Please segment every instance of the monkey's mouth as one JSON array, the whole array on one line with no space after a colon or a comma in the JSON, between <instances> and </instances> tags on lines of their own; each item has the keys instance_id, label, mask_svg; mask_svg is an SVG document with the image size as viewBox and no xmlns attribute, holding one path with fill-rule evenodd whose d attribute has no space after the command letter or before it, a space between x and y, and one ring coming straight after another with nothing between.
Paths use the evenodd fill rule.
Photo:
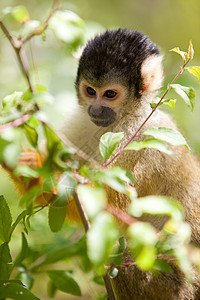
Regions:
<instances>
[{"instance_id":1,"label":"monkey's mouth","mask_svg":"<svg viewBox=\"0 0 200 300\"><path fill-rule=\"evenodd\" d=\"M115 119L115 118L108 119L92 118L91 116L91 120L96 126L103 127L107 127L112 124L114 123Z\"/></svg>"}]
</instances>

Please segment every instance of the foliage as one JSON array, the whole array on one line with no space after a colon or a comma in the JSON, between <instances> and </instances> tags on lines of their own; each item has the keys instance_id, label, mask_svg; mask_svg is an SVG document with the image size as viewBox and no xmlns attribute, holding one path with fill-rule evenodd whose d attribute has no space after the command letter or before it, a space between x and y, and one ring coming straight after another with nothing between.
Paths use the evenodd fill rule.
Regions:
<instances>
[{"instance_id":1,"label":"foliage","mask_svg":"<svg viewBox=\"0 0 200 300\"><path fill-rule=\"evenodd\" d=\"M82 292L76 277L76 269L57 269L56 263L71 259L75 256L81 260L80 269L84 272L90 272L94 274L94 282L102 284L101 278L108 270L111 278L117 277L118 269L123 265L122 257L126 247L126 239L123 237L124 233L117 223L115 217L127 225L126 237L135 260L128 265L134 264L143 270L172 272L168 262L175 259L187 276L192 264L187 253L197 250L189 247L190 229L184 221L184 215L181 205L173 199L159 196L151 196L143 198L138 198L134 187L135 181L130 171L118 167L106 168L114 159L124 151L138 151L144 148L153 148L171 155L170 145L183 145L190 149L182 135L177 131L167 128L152 128L143 133L144 141L133 141L135 136L125 144L124 148L117 151L117 145L123 137L123 133L107 133L101 137L99 148L102 156L106 161L103 167L92 165L90 160L84 155L85 163L80 169L78 161L73 158L72 154L78 151L64 144L51 127L48 117L42 109L42 103L51 103L53 98L44 86L32 84L29 73L24 66L24 59L21 53L24 44L35 36L47 34L47 27L53 31L57 37L70 52L75 51L84 40L85 22L72 12L57 10L59 2L55 0L49 16L43 23L36 20L31 20L27 9L23 6L4 8L4 22L0 21L1 28L15 50L21 63L21 68L27 80L29 87L26 91L15 91L3 99L0 120L0 162L8 172L20 179L28 189L20 199L21 212L13 222L8 203L4 197L0 196L0 298L23 299L39 299L31 290L34 282L37 278L37 272L42 271L49 280L49 296L54 297L57 290L72 295L81 296ZM32 218L40 215L44 209L48 209L48 221L51 231L57 233L63 228L71 234L69 238L60 238L54 243L37 248L29 244L28 234L31 230L30 226ZM123 214L118 210L113 211L111 207L107 204L106 191L107 186L119 192L127 195L131 201L129 212ZM87 232L76 235L76 230L72 230L66 221L72 212L68 210L73 197L81 212L81 218ZM142 214L165 215L170 218L159 234L153 226L148 223L137 221ZM194 101L194 89L174 84L174 80L167 91L172 87L183 99L192 111ZM21 236L21 246L16 257L11 256L10 245L14 236L15 230L23 223L23 228ZM187 53L178 48L172 49L183 57L183 66L177 77L183 72L186 65L193 57L194 52L191 42ZM6 29L4 23L9 15L19 23L19 30L13 37ZM37 168L31 165L21 166L16 163L23 154L33 155L37 163ZM152 112L163 103L173 107L174 103L173 99L165 100L164 96L152 102ZM41 139L46 139L47 151L46 157L42 165L40 154L40 144ZM199 79L199 67L186 67L187 71ZM23 149L22 145L27 145L28 149ZM146 139L146 135L154 138ZM161 258L166 254L165 261ZM127 215L131 221L127 222Z\"/></svg>"}]
</instances>

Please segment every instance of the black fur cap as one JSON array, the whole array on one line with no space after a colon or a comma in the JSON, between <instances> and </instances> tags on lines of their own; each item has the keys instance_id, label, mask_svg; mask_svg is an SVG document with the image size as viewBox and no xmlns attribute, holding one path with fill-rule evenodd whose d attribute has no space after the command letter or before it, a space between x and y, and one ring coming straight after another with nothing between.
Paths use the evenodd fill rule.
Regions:
<instances>
[{"instance_id":1,"label":"black fur cap","mask_svg":"<svg viewBox=\"0 0 200 300\"><path fill-rule=\"evenodd\" d=\"M145 35L139 32L128 29L119 29L117 30L109 30L104 33L97 36L87 44L80 59L77 75L76 86L78 86L80 78L84 78L97 87L109 82L118 82L124 85L130 89L134 87L134 92L136 96L139 96L139 91L142 87L141 76L140 71L142 62L149 56L155 54L155 55L159 54L157 46Z\"/></svg>"}]
</instances>

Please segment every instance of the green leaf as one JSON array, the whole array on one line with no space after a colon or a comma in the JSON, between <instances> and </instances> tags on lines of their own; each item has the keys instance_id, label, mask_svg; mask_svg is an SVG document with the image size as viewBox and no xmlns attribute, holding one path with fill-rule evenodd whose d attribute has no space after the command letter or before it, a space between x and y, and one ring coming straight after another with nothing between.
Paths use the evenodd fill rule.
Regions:
<instances>
[{"instance_id":1,"label":"green leaf","mask_svg":"<svg viewBox=\"0 0 200 300\"><path fill-rule=\"evenodd\" d=\"M52 231L56 232L60 230L64 222L66 215L66 206L68 197L73 194L76 184L76 182L72 174L68 172L64 172L59 179L57 187L58 191L58 195L55 200L51 203L49 210L49 225Z\"/></svg>"},{"instance_id":2,"label":"green leaf","mask_svg":"<svg viewBox=\"0 0 200 300\"><path fill-rule=\"evenodd\" d=\"M170 50L171 51L178 53L182 58L184 62L186 62L188 58L188 53L180 50L179 47L176 47Z\"/></svg>"},{"instance_id":3,"label":"green leaf","mask_svg":"<svg viewBox=\"0 0 200 300\"><path fill-rule=\"evenodd\" d=\"M14 171L15 172L13 172L15 176L21 176L29 178L37 178L39 177L39 173L34 169L28 166L24 165L20 166L17 166Z\"/></svg>"},{"instance_id":4,"label":"green leaf","mask_svg":"<svg viewBox=\"0 0 200 300\"><path fill-rule=\"evenodd\" d=\"M152 136L157 139L164 141L176 146L178 145L182 145L186 146L191 152L191 149L187 143L185 139L181 134L181 133L175 130L170 128L161 127L159 128L153 128L146 130L143 134L143 135Z\"/></svg>"},{"instance_id":5,"label":"green leaf","mask_svg":"<svg viewBox=\"0 0 200 300\"><path fill-rule=\"evenodd\" d=\"M24 286L29 290L32 288L34 281L34 277L33 275L29 273L23 272L22 274L21 272L20 278Z\"/></svg>"},{"instance_id":6,"label":"green leaf","mask_svg":"<svg viewBox=\"0 0 200 300\"><path fill-rule=\"evenodd\" d=\"M172 217L176 220L180 221L183 220L184 215L182 206L181 205L178 201L170 199L170 198L163 196L146 196L148 197L139 198L131 203L130 208L130 213L135 216L138 217L142 216L143 214L158 215L167 215Z\"/></svg>"},{"instance_id":7,"label":"green leaf","mask_svg":"<svg viewBox=\"0 0 200 300\"><path fill-rule=\"evenodd\" d=\"M140 141L136 141L132 142L127 146L126 146L125 150L136 150L138 151L145 148L153 148L168 154L172 154L172 152L167 144L162 141L158 139L146 139L148 140Z\"/></svg>"},{"instance_id":8,"label":"green leaf","mask_svg":"<svg viewBox=\"0 0 200 300\"><path fill-rule=\"evenodd\" d=\"M23 133L21 129L22 128L12 128L5 130L1 135L1 139L4 140L3 147L0 151L2 151L2 159L7 163L9 167L13 168L15 167L17 162L18 162L19 157L22 150L22 143Z\"/></svg>"},{"instance_id":9,"label":"green leaf","mask_svg":"<svg viewBox=\"0 0 200 300\"><path fill-rule=\"evenodd\" d=\"M156 256L156 251L155 246L157 241L156 232L156 231L153 226L148 223L140 222L139 222L130 226L128 230L129 242L130 249L132 250L135 258L136 263L140 268L144 270L148 270L151 269L154 263Z\"/></svg>"},{"instance_id":10,"label":"green leaf","mask_svg":"<svg viewBox=\"0 0 200 300\"><path fill-rule=\"evenodd\" d=\"M14 262L14 266L16 266L20 265L21 262L27 257L29 252L28 243L26 239L25 235L22 231L22 244L20 253L19 253Z\"/></svg>"},{"instance_id":11,"label":"green leaf","mask_svg":"<svg viewBox=\"0 0 200 300\"><path fill-rule=\"evenodd\" d=\"M11 94L5 97L2 102L3 109L2 110L3 113L9 112L11 108L15 107L19 104L20 104L22 100L23 92L20 92L16 91Z\"/></svg>"},{"instance_id":12,"label":"green leaf","mask_svg":"<svg viewBox=\"0 0 200 300\"><path fill-rule=\"evenodd\" d=\"M20 5L20 6L11 7L7 7L3 10L3 14L5 15L7 14L11 14L13 16L15 20L21 23L24 23L28 21L29 19L29 15L27 10L25 6Z\"/></svg>"},{"instance_id":13,"label":"green leaf","mask_svg":"<svg viewBox=\"0 0 200 300\"><path fill-rule=\"evenodd\" d=\"M49 225L52 232L58 232L62 227L65 220L66 214L66 207L67 199L64 200L58 197L50 204L49 211L49 216L48 214L49 221Z\"/></svg>"},{"instance_id":14,"label":"green leaf","mask_svg":"<svg viewBox=\"0 0 200 300\"><path fill-rule=\"evenodd\" d=\"M26 123L23 124L25 125L23 125L26 136L28 140L32 147L33 146L35 148L37 147L38 139L38 134L35 128L34 128Z\"/></svg>"},{"instance_id":15,"label":"green leaf","mask_svg":"<svg viewBox=\"0 0 200 300\"><path fill-rule=\"evenodd\" d=\"M4 197L2 196L0 196L0 240L4 242L8 242L10 238L11 226L12 221L12 217L10 211L10 210L6 201Z\"/></svg>"},{"instance_id":16,"label":"green leaf","mask_svg":"<svg viewBox=\"0 0 200 300\"><path fill-rule=\"evenodd\" d=\"M46 254L44 261L41 262L38 266L44 265L47 264L51 264L59 261L68 259L75 256L76 255L80 254L84 254L84 249L86 248L85 241L85 237L75 242L73 242L65 241L65 243L60 245L60 244L54 246L52 250L47 253Z\"/></svg>"},{"instance_id":17,"label":"green leaf","mask_svg":"<svg viewBox=\"0 0 200 300\"><path fill-rule=\"evenodd\" d=\"M28 214L28 210L25 210L21 212L15 221L12 225L10 235L11 236L16 227L19 223L19 222L25 218L25 216L29 215Z\"/></svg>"},{"instance_id":18,"label":"green leaf","mask_svg":"<svg viewBox=\"0 0 200 300\"><path fill-rule=\"evenodd\" d=\"M77 49L79 45L83 43L83 39L85 31L85 24L83 20L77 15L71 11L57 11L52 17L49 23L50 28L53 30L57 38L63 42L68 46L72 47L73 51Z\"/></svg>"},{"instance_id":19,"label":"green leaf","mask_svg":"<svg viewBox=\"0 0 200 300\"><path fill-rule=\"evenodd\" d=\"M114 265L121 265L122 263L123 258L123 254L126 248L126 239L123 237L122 236L119 240L119 245L116 252L114 253L116 254L110 255L111 263Z\"/></svg>"},{"instance_id":20,"label":"green leaf","mask_svg":"<svg viewBox=\"0 0 200 300\"><path fill-rule=\"evenodd\" d=\"M188 49L188 59L191 59L189 60L193 59L194 55L194 50L193 45L190 39L190 43Z\"/></svg>"},{"instance_id":21,"label":"green leaf","mask_svg":"<svg viewBox=\"0 0 200 300\"><path fill-rule=\"evenodd\" d=\"M78 284L74 279L71 274L71 273L68 272L63 270L51 270L47 272L51 280L56 287L58 289L66 293L76 296L81 296L81 292L80 288Z\"/></svg>"},{"instance_id":22,"label":"green leaf","mask_svg":"<svg viewBox=\"0 0 200 300\"><path fill-rule=\"evenodd\" d=\"M52 298L54 297L57 290L57 289L55 285L52 281L49 281L48 286L48 295L51 299Z\"/></svg>"},{"instance_id":23,"label":"green leaf","mask_svg":"<svg viewBox=\"0 0 200 300\"><path fill-rule=\"evenodd\" d=\"M32 188L28 191L27 191L25 195L21 197L20 202L21 205L24 205L24 203L26 207L29 211L30 212L32 211L34 200L42 193L41 188L40 186L35 186Z\"/></svg>"},{"instance_id":24,"label":"green leaf","mask_svg":"<svg viewBox=\"0 0 200 300\"><path fill-rule=\"evenodd\" d=\"M172 99L163 99L159 105L159 106L165 104L163 105L167 105L169 106L173 109L175 109L176 99L170 98ZM153 100L150 104L151 108L154 109L157 105L160 100L160 99L158 96L157 98Z\"/></svg>"},{"instance_id":25,"label":"green leaf","mask_svg":"<svg viewBox=\"0 0 200 300\"><path fill-rule=\"evenodd\" d=\"M177 247L173 249L173 253L178 260L177 262L183 272L188 276L188 274L191 274L192 270L192 265L190 261L189 262L188 252L185 246L183 244L181 247Z\"/></svg>"},{"instance_id":26,"label":"green leaf","mask_svg":"<svg viewBox=\"0 0 200 300\"><path fill-rule=\"evenodd\" d=\"M88 245L88 255L93 264L98 265L105 263L109 255L112 253L114 245L118 236L118 230L113 216L106 212L101 212L103 213L98 214L96 218L94 220L91 227L88 232L87 247Z\"/></svg>"},{"instance_id":27,"label":"green leaf","mask_svg":"<svg viewBox=\"0 0 200 300\"><path fill-rule=\"evenodd\" d=\"M100 140L99 149L101 154L104 159L107 159L113 154L115 149L122 138L123 138L124 134L123 132L116 133L108 132L101 136Z\"/></svg>"},{"instance_id":28,"label":"green leaf","mask_svg":"<svg viewBox=\"0 0 200 300\"><path fill-rule=\"evenodd\" d=\"M161 272L166 272L172 274L173 272L173 271L169 264L165 261L161 259L157 258L154 263L153 268L155 270Z\"/></svg>"},{"instance_id":29,"label":"green leaf","mask_svg":"<svg viewBox=\"0 0 200 300\"><path fill-rule=\"evenodd\" d=\"M184 101L188 107L189 107L191 111L193 111L195 98L195 94L194 89L190 87L186 87L179 84L171 84L171 86L176 92Z\"/></svg>"},{"instance_id":30,"label":"green leaf","mask_svg":"<svg viewBox=\"0 0 200 300\"><path fill-rule=\"evenodd\" d=\"M41 22L40 22L37 20L31 20L27 21L26 23L24 23L19 32L19 37L22 37L27 36L33 32L34 31L38 29L39 29L40 25L41 27Z\"/></svg>"},{"instance_id":31,"label":"green leaf","mask_svg":"<svg viewBox=\"0 0 200 300\"><path fill-rule=\"evenodd\" d=\"M57 187L58 190L59 202L60 200L59 205L63 199L64 203L65 205L65 200L70 197L73 193L77 183L72 174L68 172L65 172L60 176Z\"/></svg>"},{"instance_id":32,"label":"green leaf","mask_svg":"<svg viewBox=\"0 0 200 300\"><path fill-rule=\"evenodd\" d=\"M11 265L12 259L10 254L10 250L9 247L7 243L5 243L0 246L0 280L4 280L5 281L9 279L12 269L12 263ZM0 294L1 296L1 292Z\"/></svg>"},{"instance_id":33,"label":"green leaf","mask_svg":"<svg viewBox=\"0 0 200 300\"><path fill-rule=\"evenodd\" d=\"M198 79L199 83L200 81L200 66L190 66L192 67L188 67L184 69L186 70Z\"/></svg>"},{"instance_id":34,"label":"green leaf","mask_svg":"<svg viewBox=\"0 0 200 300\"><path fill-rule=\"evenodd\" d=\"M133 184L136 182L135 181L131 172L128 170L118 167L114 167L112 168L103 170L105 171L103 172L97 172L94 177L95 180L97 180L97 182L102 182L105 184L109 186L113 189L121 193L127 193L126 184Z\"/></svg>"},{"instance_id":35,"label":"green leaf","mask_svg":"<svg viewBox=\"0 0 200 300\"><path fill-rule=\"evenodd\" d=\"M83 204L89 217L92 218L93 218L104 208L106 201L106 194L104 189L102 188L91 188L90 186L84 185L78 185L77 188L77 192L80 200Z\"/></svg>"},{"instance_id":36,"label":"green leaf","mask_svg":"<svg viewBox=\"0 0 200 300\"><path fill-rule=\"evenodd\" d=\"M11 283L0 287L0 294L2 298L2 299L7 298L9 298L17 300L40 300L39 298L35 296L28 290L24 287L18 284Z\"/></svg>"}]
</instances>

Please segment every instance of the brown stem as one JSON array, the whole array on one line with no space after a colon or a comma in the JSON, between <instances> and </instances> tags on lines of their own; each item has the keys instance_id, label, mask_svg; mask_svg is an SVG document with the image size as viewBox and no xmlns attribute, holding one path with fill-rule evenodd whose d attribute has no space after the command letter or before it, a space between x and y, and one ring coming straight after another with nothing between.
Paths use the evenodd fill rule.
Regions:
<instances>
[{"instance_id":1,"label":"brown stem","mask_svg":"<svg viewBox=\"0 0 200 300\"><path fill-rule=\"evenodd\" d=\"M74 194L73 194L76 205L77 208L81 218L81 220L84 226L85 230L86 233L90 228L90 226L91 226L89 221L88 218L88 217L83 207L81 202L78 197L77 193L75 190Z\"/></svg>"},{"instance_id":2,"label":"brown stem","mask_svg":"<svg viewBox=\"0 0 200 300\"><path fill-rule=\"evenodd\" d=\"M151 112L149 115L141 125L136 131L134 134L124 145L111 159L105 162L103 166L104 168L111 164L117 157L123 153L125 148L129 145L138 134L155 111L161 103L164 98L168 92L171 88L171 86L178 78L183 72L185 67L188 63L190 60L189 58L183 65L181 68L181 69L171 82L166 90L160 100L157 104L154 109L153 108Z\"/></svg>"},{"instance_id":3,"label":"brown stem","mask_svg":"<svg viewBox=\"0 0 200 300\"><path fill-rule=\"evenodd\" d=\"M131 216L127 213L109 204L106 204L105 210L112 214L114 216L119 220L128 225L133 225L131 224L135 223L139 221L135 218Z\"/></svg>"},{"instance_id":4,"label":"brown stem","mask_svg":"<svg viewBox=\"0 0 200 300\"><path fill-rule=\"evenodd\" d=\"M21 51L22 50L21 47L22 46L19 42L14 40L12 36L10 34L4 23L0 20L0 26L2 30L12 46L15 51L16 54L22 71L26 78L28 82L29 87L32 93L34 92L32 84L30 79L28 67L25 59L24 56Z\"/></svg>"},{"instance_id":5,"label":"brown stem","mask_svg":"<svg viewBox=\"0 0 200 300\"><path fill-rule=\"evenodd\" d=\"M58 8L60 0L54 0L53 3L51 10L48 16L40 28L37 28L32 32L28 35L20 39L19 40L21 44L22 45L31 39L33 36L42 34L47 28L49 24L49 22L51 18L55 12Z\"/></svg>"},{"instance_id":6,"label":"brown stem","mask_svg":"<svg viewBox=\"0 0 200 300\"><path fill-rule=\"evenodd\" d=\"M4 125L0 125L0 133L1 133L5 130L9 128L15 128L19 126L28 121L31 117L31 115L27 114L25 115L24 115L21 117L11 122L3 124Z\"/></svg>"}]
</instances>

